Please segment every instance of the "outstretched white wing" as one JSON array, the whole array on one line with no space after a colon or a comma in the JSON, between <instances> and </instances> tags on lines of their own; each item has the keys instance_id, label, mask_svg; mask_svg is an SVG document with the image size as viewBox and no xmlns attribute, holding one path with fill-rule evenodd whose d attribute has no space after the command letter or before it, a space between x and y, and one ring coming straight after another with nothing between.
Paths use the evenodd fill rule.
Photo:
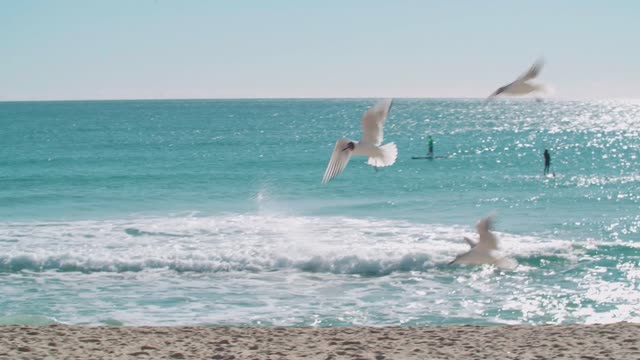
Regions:
<instances>
[{"instance_id":1,"label":"outstretched white wing","mask_svg":"<svg viewBox=\"0 0 640 360\"><path fill-rule=\"evenodd\" d=\"M492 250L497 250L497 239L494 234L490 231L492 227L492 216L487 216L479 221L476 226L477 231L479 235L479 241L476 247L479 251Z\"/></svg>"},{"instance_id":2,"label":"outstretched white wing","mask_svg":"<svg viewBox=\"0 0 640 360\"><path fill-rule=\"evenodd\" d=\"M525 94L530 92L534 90L531 86L523 83L534 78L538 76L545 62L541 59L538 59L531 67L528 71L523 74L514 81L506 85L499 88L490 95L489 98L496 96L504 92L506 94Z\"/></svg>"},{"instance_id":3,"label":"outstretched white wing","mask_svg":"<svg viewBox=\"0 0 640 360\"><path fill-rule=\"evenodd\" d=\"M498 95L504 92L512 83L507 85L506 85L499 88L495 91L489 96L489 99Z\"/></svg>"},{"instance_id":4,"label":"outstretched white wing","mask_svg":"<svg viewBox=\"0 0 640 360\"><path fill-rule=\"evenodd\" d=\"M541 70L544 64L544 62L542 59L538 59L531 67L528 71L520 76L516 81L516 82L520 81L522 82L527 81L536 77L537 77Z\"/></svg>"},{"instance_id":5,"label":"outstretched white wing","mask_svg":"<svg viewBox=\"0 0 640 360\"><path fill-rule=\"evenodd\" d=\"M344 138L337 141L335 146L331 157L323 177L322 182L324 185L328 182L334 177L341 173L349 162L351 155L351 150L347 148L348 145L351 140Z\"/></svg>"},{"instance_id":6,"label":"outstretched white wing","mask_svg":"<svg viewBox=\"0 0 640 360\"><path fill-rule=\"evenodd\" d=\"M474 248L477 244L471 239L467 237L463 237L464 239L471 248Z\"/></svg>"},{"instance_id":7,"label":"outstretched white wing","mask_svg":"<svg viewBox=\"0 0 640 360\"><path fill-rule=\"evenodd\" d=\"M365 113L362 118L362 137L361 142L377 145L381 145L383 138L383 126L392 105L392 99L386 99L378 102Z\"/></svg>"}]
</instances>

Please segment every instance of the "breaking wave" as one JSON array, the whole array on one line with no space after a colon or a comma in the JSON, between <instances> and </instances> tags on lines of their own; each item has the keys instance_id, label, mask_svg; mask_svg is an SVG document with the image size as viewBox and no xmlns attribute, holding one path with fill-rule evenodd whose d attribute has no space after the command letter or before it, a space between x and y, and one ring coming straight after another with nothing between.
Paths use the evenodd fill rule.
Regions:
<instances>
[{"instance_id":1,"label":"breaking wave","mask_svg":"<svg viewBox=\"0 0 640 360\"><path fill-rule=\"evenodd\" d=\"M4 224L0 229L0 238L9 244L0 250L0 272L37 271L87 272L134 272L155 269L167 269L179 272L195 272L208 273L242 271L257 272L292 270L311 272L376 276L399 272L422 271L445 265L458 253L466 250L462 236L473 236L473 230L463 227L371 219L244 215L227 215L214 217L183 217L149 218L109 221L89 221ZM525 263L537 263L536 257L543 256L556 261L570 261L574 256L574 246L569 241L499 233L505 251Z\"/></svg>"}]
</instances>

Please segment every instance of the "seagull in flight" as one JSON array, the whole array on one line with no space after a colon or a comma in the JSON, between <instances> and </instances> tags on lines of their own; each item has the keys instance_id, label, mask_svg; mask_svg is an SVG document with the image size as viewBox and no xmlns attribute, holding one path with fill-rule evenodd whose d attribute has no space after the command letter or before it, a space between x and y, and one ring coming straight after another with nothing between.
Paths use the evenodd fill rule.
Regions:
<instances>
[{"instance_id":1,"label":"seagull in flight","mask_svg":"<svg viewBox=\"0 0 640 360\"><path fill-rule=\"evenodd\" d=\"M539 59L533 64L529 70L514 81L506 85L499 88L488 97L490 99L501 94L508 95L523 95L539 91L545 91L545 87L543 85L534 83L530 81L538 76L542 68L544 63L542 59Z\"/></svg>"},{"instance_id":2,"label":"seagull in flight","mask_svg":"<svg viewBox=\"0 0 640 360\"><path fill-rule=\"evenodd\" d=\"M368 164L377 168L393 165L397 157L397 146L392 142L382 145L384 124L392 105L392 99L386 99L380 101L366 111L361 120L362 126L362 136L359 142L346 138L342 138L337 141L322 180L323 185L327 183L345 169L352 155L357 155L368 156Z\"/></svg>"},{"instance_id":3,"label":"seagull in flight","mask_svg":"<svg viewBox=\"0 0 640 360\"><path fill-rule=\"evenodd\" d=\"M491 231L493 223L493 217L490 215L480 220L476 225L476 229L480 238L477 242L465 236L464 239L470 247L469 251L459 255L452 261L448 264L471 264L475 265L488 264L492 264L501 267L515 267L517 264L514 259L500 256L498 249L498 242L496 237Z\"/></svg>"}]
</instances>

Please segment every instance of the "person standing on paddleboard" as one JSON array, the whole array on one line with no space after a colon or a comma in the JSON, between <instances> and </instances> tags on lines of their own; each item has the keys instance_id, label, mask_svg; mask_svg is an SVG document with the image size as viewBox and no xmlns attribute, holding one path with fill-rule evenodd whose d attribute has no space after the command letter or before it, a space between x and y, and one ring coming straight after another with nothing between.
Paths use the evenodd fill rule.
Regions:
<instances>
[{"instance_id":1,"label":"person standing on paddleboard","mask_svg":"<svg viewBox=\"0 0 640 360\"><path fill-rule=\"evenodd\" d=\"M544 152L544 175L546 176L549 172L551 161L550 155L547 149L545 149Z\"/></svg>"},{"instance_id":2,"label":"person standing on paddleboard","mask_svg":"<svg viewBox=\"0 0 640 360\"><path fill-rule=\"evenodd\" d=\"M428 139L428 148L427 157L433 157L433 140L431 136L429 134Z\"/></svg>"}]
</instances>

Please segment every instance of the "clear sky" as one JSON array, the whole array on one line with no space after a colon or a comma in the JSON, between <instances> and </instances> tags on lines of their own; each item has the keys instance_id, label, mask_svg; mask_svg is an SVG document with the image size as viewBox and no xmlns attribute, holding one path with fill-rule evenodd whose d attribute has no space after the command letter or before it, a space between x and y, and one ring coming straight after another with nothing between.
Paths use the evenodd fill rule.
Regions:
<instances>
[{"instance_id":1,"label":"clear sky","mask_svg":"<svg viewBox=\"0 0 640 360\"><path fill-rule=\"evenodd\" d=\"M640 1L545 0L537 1L496 0L474 1L280 0L212 1L126 0L93 1L79 0L0 0L0 100L71 99L220 98L283 97L484 97L521 74L540 56L547 61L539 80L552 86L556 98L640 98Z\"/></svg>"}]
</instances>

